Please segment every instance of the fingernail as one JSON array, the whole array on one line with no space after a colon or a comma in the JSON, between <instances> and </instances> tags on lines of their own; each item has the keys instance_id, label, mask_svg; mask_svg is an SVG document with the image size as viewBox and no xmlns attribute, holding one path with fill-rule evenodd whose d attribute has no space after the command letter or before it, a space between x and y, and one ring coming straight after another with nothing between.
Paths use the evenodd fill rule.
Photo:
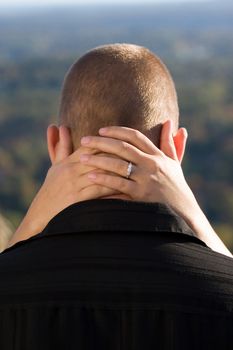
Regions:
<instances>
[{"instance_id":1,"label":"fingernail","mask_svg":"<svg viewBox=\"0 0 233 350\"><path fill-rule=\"evenodd\" d=\"M89 160L90 156L85 154L81 154L80 157L80 161L83 162L87 162Z\"/></svg>"},{"instance_id":2,"label":"fingernail","mask_svg":"<svg viewBox=\"0 0 233 350\"><path fill-rule=\"evenodd\" d=\"M81 144L85 145L89 143L91 140L91 138L89 137L82 137L81 142Z\"/></svg>"},{"instance_id":3,"label":"fingernail","mask_svg":"<svg viewBox=\"0 0 233 350\"><path fill-rule=\"evenodd\" d=\"M88 173L88 178L91 179L96 179L96 174L94 173L90 173L89 175Z\"/></svg>"},{"instance_id":4,"label":"fingernail","mask_svg":"<svg viewBox=\"0 0 233 350\"><path fill-rule=\"evenodd\" d=\"M100 134L105 134L106 133L108 129L106 128L100 128L99 131Z\"/></svg>"}]
</instances>

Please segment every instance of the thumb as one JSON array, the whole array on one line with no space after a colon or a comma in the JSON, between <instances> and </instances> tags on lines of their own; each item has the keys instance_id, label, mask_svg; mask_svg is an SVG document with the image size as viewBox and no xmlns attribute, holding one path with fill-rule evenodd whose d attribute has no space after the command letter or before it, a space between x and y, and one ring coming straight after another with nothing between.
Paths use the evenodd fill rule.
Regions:
<instances>
[{"instance_id":1,"label":"thumb","mask_svg":"<svg viewBox=\"0 0 233 350\"><path fill-rule=\"evenodd\" d=\"M73 151L72 141L71 138L70 131L66 126L62 125L60 126L59 127L59 143L57 144L56 155L56 162L59 162L65 160Z\"/></svg>"},{"instance_id":2,"label":"thumb","mask_svg":"<svg viewBox=\"0 0 233 350\"><path fill-rule=\"evenodd\" d=\"M164 154L173 159L177 161L178 161L175 144L174 143L172 132L173 132L173 121L170 119L163 124L161 132L160 145L160 149Z\"/></svg>"}]
</instances>

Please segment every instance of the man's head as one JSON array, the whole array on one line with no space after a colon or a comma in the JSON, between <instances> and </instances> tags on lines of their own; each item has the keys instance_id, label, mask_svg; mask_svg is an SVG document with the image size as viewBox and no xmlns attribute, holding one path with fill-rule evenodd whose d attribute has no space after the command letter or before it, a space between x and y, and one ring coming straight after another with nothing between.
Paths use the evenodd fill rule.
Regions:
<instances>
[{"instance_id":1,"label":"man's head","mask_svg":"<svg viewBox=\"0 0 233 350\"><path fill-rule=\"evenodd\" d=\"M111 125L125 126L137 129L143 133L159 148L167 142L164 138L161 144L162 129L167 136L166 126L166 120L172 119L173 123L172 133L178 159L181 163L184 154L187 136L183 128L178 129L179 121L179 111L175 86L170 74L166 67L157 56L144 47L128 44L113 44L98 47L88 52L72 65L65 78L61 95L59 113L59 122L62 126L62 136L60 135L61 129L53 125L48 128L47 136L50 159L54 163L68 156L80 146L80 140L82 136L91 135L98 135L99 128Z\"/></svg>"},{"instance_id":2,"label":"man's head","mask_svg":"<svg viewBox=\"0 0 233 350\"><path fill-rule=\"evenodd\" d=\"M127 44L114 44L98 47L88 52L73 64L65 77L61 97L59 115L60 123L70 127L74 150L79 147L81 137L88 134L97 135L100 127L109 125L128 126L139 130L145 134L159 147L161 124L168 119L173 119L175 128L177 131L179 112L175 87L172 79L167 69L160 59L147 49L139 46Z\"/></svg>"}]
</instances>

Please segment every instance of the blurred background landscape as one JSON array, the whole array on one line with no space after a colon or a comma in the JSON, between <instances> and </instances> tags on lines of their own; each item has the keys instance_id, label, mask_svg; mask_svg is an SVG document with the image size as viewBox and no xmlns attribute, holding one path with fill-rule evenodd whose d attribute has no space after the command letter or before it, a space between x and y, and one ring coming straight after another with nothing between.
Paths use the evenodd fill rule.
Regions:
<instances>
[{"instance_id":1,"label":"blurred background landscape","mask_svg":"<svg viewBox=\"0 0 233 350\"><path fill-rule=\"evenodd\" d=\"M146 46L162 58L170 70L177 86L180 108L180 125L188 129L189 137L183 168L188 182L208 218L229 249L233 252L233 131L233 5L232 1L173 3L159 3L144 5L109 5L50 6L10 8L0 6L0 213L17 227L32 199L41 185L50 165L46 145L46 128L49 123L56 123L60 88L65 74L70 64L86 51L98 45L117 42L126 42Z\"/></svg>"}]
</instances>

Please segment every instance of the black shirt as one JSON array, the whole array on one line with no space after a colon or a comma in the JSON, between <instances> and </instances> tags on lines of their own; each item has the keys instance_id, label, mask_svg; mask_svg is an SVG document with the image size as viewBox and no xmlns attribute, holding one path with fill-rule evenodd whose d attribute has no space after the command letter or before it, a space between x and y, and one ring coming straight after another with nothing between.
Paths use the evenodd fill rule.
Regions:
<instances>
[{"instance_id":1,"label":"black shirt","mask_svg":"<svg viewBox=\"0 0 233 350\"><path fill-rule=\"evenodd\" d=\"M91 349L128 350L161 349L165 350L198 349L233 349L233 259L210 250L169 207L159 203L134 202L115 199L83 201L70 206L54 217L42 232L5 250L0 256L0 350L27 350L68 349L87 350Z\"/></svg>"}]
</instances>

